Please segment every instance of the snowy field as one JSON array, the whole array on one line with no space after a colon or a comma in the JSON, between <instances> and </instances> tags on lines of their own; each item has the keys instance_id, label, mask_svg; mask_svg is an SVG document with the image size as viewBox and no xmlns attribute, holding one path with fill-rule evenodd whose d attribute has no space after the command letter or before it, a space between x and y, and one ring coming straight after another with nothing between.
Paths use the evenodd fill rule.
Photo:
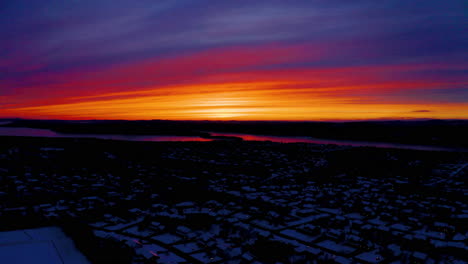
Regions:
<instances>
[{"instance_id":1,"label":"snowy field","mask_svg":"<svg viewBox=\"0 0 468 264\"><path fill-rule=\"evenodd\" d=\"M47 228L29 229L4 232L0 232L0 263L31 264L86 264L90 262L75 248L73 241L64 234L60 228L54 227L45 227Z\"/></svg>"}]
</instances>

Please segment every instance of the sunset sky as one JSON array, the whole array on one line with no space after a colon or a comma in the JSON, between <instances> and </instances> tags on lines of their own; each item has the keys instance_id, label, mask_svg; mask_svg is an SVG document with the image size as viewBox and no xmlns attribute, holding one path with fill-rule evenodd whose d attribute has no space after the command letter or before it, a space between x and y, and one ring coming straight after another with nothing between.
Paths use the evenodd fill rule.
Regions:
<instances>
[{"instance_id":1,"label":"sunset sky","mask_svg":"<svg viewBox=\"0 0 468 264\"><path fill-rule=\"evenodd\" d=\"M468 119L468 68L467 5L465 0L352 0L308 0L300 1L254 0L219 1L211 0L0 0L0 117L71 119L163 119L186 120L348 120L425 118Z\"/></svg>"}]
</instances>

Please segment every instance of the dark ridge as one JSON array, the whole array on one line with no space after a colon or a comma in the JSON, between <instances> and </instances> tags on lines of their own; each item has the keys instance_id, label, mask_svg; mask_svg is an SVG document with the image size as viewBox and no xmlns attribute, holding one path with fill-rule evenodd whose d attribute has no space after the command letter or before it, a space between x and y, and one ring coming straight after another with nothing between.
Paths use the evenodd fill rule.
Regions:
<instances>
[{"instance_id":1,"label":"dark ridge","mask_svg":"<svg viewBox=\"0 0 468 264\"><path fill-rule=\"evenodd\" d=\"M2 125L8 127L23 127L49 129L59 133L80 134L112 134L135 135L163 135L196 136L207 138L213 138L208 132L229 133L238 133L279 136L305 136L328 139L398 143L458 147L468 147L468 141L466 137L468 133L468 120L436 120L414 121L372 121L350 122L302 122L268 121L176 121L160 120L138 121L112 120L73 121L53 120L13 120L9 123Z\"/></svg>"}]
</instances>

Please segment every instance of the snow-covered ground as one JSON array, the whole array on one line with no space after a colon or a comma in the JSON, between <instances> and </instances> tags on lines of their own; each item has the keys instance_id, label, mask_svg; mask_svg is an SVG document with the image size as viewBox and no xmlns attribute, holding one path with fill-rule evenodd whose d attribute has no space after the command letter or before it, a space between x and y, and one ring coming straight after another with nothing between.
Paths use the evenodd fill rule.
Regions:
<instances>
[{"instance_id":1,"label":"snow-covered ground","mask_svg":"<svg viewBox=\"0 0 468 264\"><path fill-rule=\"evenodd\" d=\"M42 264L85 264L90 263L76 248L72 240L63 233L60 228L54 227L44 227L46 228L15 230L17 231L0 232L0 263L31 264L37 263Z\"/></svg>"},{"instance_id":2,"label":"snow-covered ground","mask_svg":"<svg viewBox=\"0 0 468 264\"><path fill-rule=\"evenodd\" d=\"M461 263L466 250L468 233L463 221L468 219L468 205L464 199L467 162L466 157L452 158L443 153L400 152L383 150L363 154L360 150L324 149L316 146L257 143L230 144L224 142L202 145L189 143L152 145L135 145L133 149L98 146L81 151L63 144L40 144L36 146L12 146L0 151L0 180L6 184L0 184L0 218L7 219L5 227L15 225L16 219L28 221L30 215L44 220L63 221L71 217L82 222L88 222L98 239L128 250L135 264L150 261L157 263L272 263L269 259L270 251L263 249L269 246L282 263L304 263L308 258L320 263L402 263L406 260L410 263ZM16 256L16 263L69 263L60 261L59 248L67 244L49 238L51 231L0 232L0 264ZM373 155L382 167L373 164L367 160ZM62 238L60 230L51 237ZM424 165L413 167L407 165L419 162ZM45 170L41 164L55 164ZM140 152L151 157L141 159ZM43 193L54 193L52 198Z\"/></svg>"}]
</instances>

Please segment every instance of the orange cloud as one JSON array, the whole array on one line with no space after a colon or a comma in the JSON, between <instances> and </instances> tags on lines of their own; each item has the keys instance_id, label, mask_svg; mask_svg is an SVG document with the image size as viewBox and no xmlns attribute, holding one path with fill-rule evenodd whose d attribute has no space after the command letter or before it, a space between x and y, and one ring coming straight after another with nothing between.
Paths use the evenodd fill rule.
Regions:
<instances>
[{"instance_id":1,"label":"orange cloud","mask_svg":"<svg viewBox=\"0 0 468 264\"><path fill-rule=\"evenodd\" d=\"M100 99L89 101L29 107L23 107L10 110L5 112L8 113L29 116L37 116L50 118L85 119L95 118L102 119L157 119L200 120L211 119L264 120L324 120L374 118L380 118L392 116L399 116L403 118L414 116L413 110L423 107L428 111L417 113L418 117L428 116L438 118L462 118L468 115L466 104L433 104L429 105L419 104L384 104L376 102L366 103L367 98L361 98L365 103L361 103L360 99L325 95L311 92L306 96L302 93L297 94L290 90L284 89L275 90L267 88L278 84L266 83L235 83L237 84L208 85L196 86L192 85L177 87L177 93L166 95L160 95L160 89L154 95L149 92L143 96L137 91L135 96L131 96L126 98ZM236 91L236 87L243 88L250 87L253 89ZM233 89L233 91L226 91L226 87ZM194 94L194 90L202 91Z\"/></svg>"},{"instance_id":2,"label":"orange cloud","mask_svg":"<svg viewBox=\"0 0 468 264\"><path fill-rule=\"evenodd\" d=\"M398 116L402 118L414 117L449 118L468 118L467 103L451 103L429 102L415 98L404 99L388 96L397 92L414 90L421 91L464 85L460 80L432 80L428 78L407 77L405 73L435 68L452 69L460 66L419 64L335 67L331 66L318 66L328 49L299 45L269 45L262 47L238 47L209 50L196 53L120 65L97 72L84 71L62 74L41 74L24 81L28 84L18 88L18 93L4 96L5 106L0 111L0 116L13 116L31 118L96 119L186 119L196 120L213 119L262 120L321 120L381 118ZM295 61L295 66L272 67L276 65L287 64ZM303 62L317 62L316 66L304 66ZM415 113L413 109L424 109L428 111Z\"/></svg>"}]
</instances>

